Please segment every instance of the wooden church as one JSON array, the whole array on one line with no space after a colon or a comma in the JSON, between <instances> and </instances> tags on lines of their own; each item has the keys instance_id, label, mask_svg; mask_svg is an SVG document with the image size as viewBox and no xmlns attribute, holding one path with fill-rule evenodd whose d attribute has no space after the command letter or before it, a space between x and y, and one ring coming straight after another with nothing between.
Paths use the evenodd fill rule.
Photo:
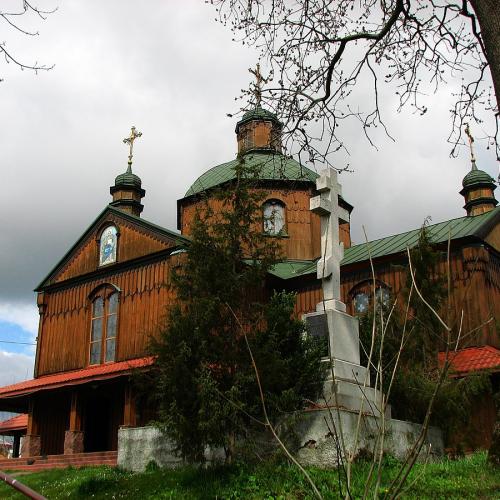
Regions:
<instances>
[{"instance_id":1,"label":"wooden church","mask_svg":"<svg viewBox=\"0 0 500 500\"><path fill-rule=\"evenodd\" d=\"M201 203L217 203L211 194L215 188L234 182L236 160L213 167L198 178L177 203L178 231L164 228L141 218L144 191L140 177L132 172L132 146L139 133L133 128L129 139L130 153L127 171L118 176L110 190L112 200L95 219L36 289L40 317L34 379L0 388L0 409L27 414L27 426L21 452L23 457L116 450L119 426L143 426L151 414L136 398L132 390L131 373L138 368L147 369L154 361L146 355L147 339L156 332L166 307L175 300L171 279L172 269L178 265L189 242L190 223ZM236 126L238 153L250 164L259 166L261 174L255 188L266 193L262 208L262 231L280 240L285 260L274 267L267 282L270 288L297 292L296 315L311 312L322 299L321 282L316 275L316 262L321 253L319 216L310 211L310 200L315 194L317 174L281 152L282 124L274 114L258 106L244 114ZM451 273L455 314L464 309L465 331L479 329L463 346L481 350L485 346L497 353L500 343L498 322L487 320L500 317L500 211L494 196L495 183L488 174L478 169L473 161L472 169L463 180L466 216L428 226L431 240L444 248L451 234ZM370 242L369 247L375 269L377 288L373 291L367 244L351 246L349 216L353 208L341 194L338 201L344 215L340 222L340 239L346 247L341 269L342 298L351 314L363 314L373 300L397 296L405 282L406 249L418 242L419 229ZM440 272L446 272L445 261L440 264Z\"/></svg>"}]
</instances>

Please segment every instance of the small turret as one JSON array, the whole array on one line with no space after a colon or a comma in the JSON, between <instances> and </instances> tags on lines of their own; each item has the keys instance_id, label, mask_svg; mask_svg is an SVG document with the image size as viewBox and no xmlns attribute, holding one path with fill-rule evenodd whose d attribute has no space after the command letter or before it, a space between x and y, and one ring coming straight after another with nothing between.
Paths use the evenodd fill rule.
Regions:
<instances>
[{"instance_id":1,"label":"small turret","mask_svg":"<svg viewBox=\"0 0 500 500\"><path fill-rule=\"evenodd\" d=\"M114 197L110 205L118 208L123 211L139 217L143 209L141 201L145 195L145 191L141 186L142 182L139 176L135 175L132 171L133 143L135 139L141 136L141 132L136 131L135 127L132 127L130 136L122 141L130 146L130 151L128 159L128 166L126 172L115 177L115 185L110 187L110 194Z\"/></svg>"},{"instance_id":2,"label":"small turret","mask_svg":"<svg viewBox=\"0 0 500 500\"><path fill-rule=\"evenodd\" d=\"M494 209L498 202L497 201L494 194L496 187L494 179L486 172L477 168L473 148L473 144L474 140L470 132L468 124L464 132L468 135L471 154L471 170L463 179L462 184L463 188L459 193L464 196L465 202L464 206L468 216L478 215Z\"/></svg>"},{"instance_id":3,"label":"small turret","mask_svg":"<svg viewBox=\"0 0 500 500\"><path fill-rule=\"evenodd\" d=\"M258 107L246 112L236 126L236 130L238 145L238 154L244 154L251 151L260 151L281 152L281 138L282 124L274 114L258 106Z\"/></svg>"}]
</instances>

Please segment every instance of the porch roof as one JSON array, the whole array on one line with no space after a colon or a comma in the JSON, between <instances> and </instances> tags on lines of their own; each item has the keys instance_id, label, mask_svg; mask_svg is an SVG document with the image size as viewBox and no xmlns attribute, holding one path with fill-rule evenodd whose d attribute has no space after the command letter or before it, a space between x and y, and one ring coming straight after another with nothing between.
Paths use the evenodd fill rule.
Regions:
<instances>
[{"instance_id":1,"label":"porch roof","mask_svg":"<svg viewBox=\"0 0 500 500\"><path fill-rule=\"evenodd\" d=\"M481 347L471 347L458 350L458 351L449 353L450 369L455 375L473 372L490 370L494 372L500 371L500 350L488 345ZM441 351L438 355L439 364L443 365L445 358L445 353Z\"/></svg>"},{"instance_id":2,"label":"porch roof","mask_svg":"<svg viewBox=\"0 0 500 500\"><path fill-rule=\"evenodd\" d=\"M21 431L27 429L28 421L28 414L20 414L0 422L0 435L10 434L15 431Z\"/></svg>"},{"instance_id":3,"label":"porch roof","mask_svg":"<svg viewBox=\"0 0 500 500\"><path fill-rule=\"evenodd\" d=\"M68 386L83 384L89 382L99 380L104 380L121 376L129 373L136 369L146 367L152 365L155 359L152 356L100 365L89 366L83 369L76 370L47 375L0 388L0 400L3 399L21 396L36 392Z\"/></svg>"}]
</instances>

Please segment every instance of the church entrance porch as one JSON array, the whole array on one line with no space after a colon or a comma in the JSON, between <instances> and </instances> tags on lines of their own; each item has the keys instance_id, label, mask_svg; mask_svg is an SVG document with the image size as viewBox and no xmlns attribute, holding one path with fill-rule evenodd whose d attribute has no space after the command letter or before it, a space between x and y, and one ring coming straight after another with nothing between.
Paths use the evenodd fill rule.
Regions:
<instances>
[{"instance_id":1,"label":"church entrance porch","mask_svg":"<svg viewBox=\"0 0 500 500\"><path fill-rule=\"evenodd\" d=\"M130 376L134 370L146 369L155 361L151 356L118 362L92 366L68 372L52 374L0 388L0 410L27 414L27 428L21 452L22 457L38 457L48 455L74 455L86 452L98 453L117 450L118 430L121 426L133 427L137 424L135 398L131 387Z\"/></svg>"},{"instance_id":2,"label":"church entrance porch","mask_svg":"<svg viewBox=\"0 0 500 500\"><path fill-rule=\"evenodd\" d=\"M110 381L100 381L34 395L31 399L28 420L28 435L23 456L70 455L91 452L116 451L118 428L124 423L125 411L124 404L127 381L117 379Z\"/></svg>"}]
</instances>

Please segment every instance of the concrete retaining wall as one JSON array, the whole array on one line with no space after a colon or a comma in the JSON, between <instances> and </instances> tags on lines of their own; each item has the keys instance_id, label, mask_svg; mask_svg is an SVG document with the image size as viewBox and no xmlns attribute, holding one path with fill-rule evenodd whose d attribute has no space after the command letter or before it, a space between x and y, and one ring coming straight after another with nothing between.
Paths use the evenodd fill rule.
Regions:
<instances>
[{"instance_id":1,"label":"concrete retaining wall","mask_svg":"<svg viewBox=\"0 0 500 500\"><path fill-rule=\"evenodd\" d=\"M127 427L120 428L118 432L118 452L117 465L125 469L135 471L143 471L150 462L155 462L158 466L172 468L184 465L183 460L174 453L174 444L166 438L159 429L151 426L133 428ZM223 450L206 450L205 457L208 462L221 462L225 459Z\"/></svg>"},{"instance_id":2,"label":"concrete retaining wall","mask_svg":"<svg viewBox=\"0 0 500 500\"><path fill-rule=\"evenodd\" d=\"M338 448L334 436L342 430L347 451L354 450L355 433L358 423L358 413L349 411L332 409L330 413L327 409L303 412L286 431L287 436L294 436L289 441L289 448L302 464L326 468L335 467L338 461ZM183 464L182 460L174 454L172 444L156 427L142 427L138 428L120 428L118 435L118 465L128 470L141 471L152 461L163 467L175 467ZM384 441L384 451L400 459L405 457L417 439L421 429L421 425L388 418L385 423L386 431ZM363 416L360 421L358 442L356 448L357 452L373 453L381 421L379 417ZM424 449L426 455L431 443L430 451L433 456L441 456L443 452L443 441L441 432L438 428L430 427ZM221 449L214 452L207 451L206 457L209 462L224 460L224 454ZM336 425L332 425L332 418Z\"/></svg>"},{"instance_id":3,"label":"concrete retaining wall","mask_svg":"<svg viewBox=\"0 0 500 500\"><path fill-rule=\"evenodd\" d=\"M148 426L132 428L126 427L120 428L118 432L118 457L117 461L118 465L128 470L137 471L143 471L149 462L154 461L159 465L163 467L175 467L183 462L173 454L173 446L169 440L157 428Z\"/></svg>"},{"instance_id":4,"label":"concrete retaining wall","mask_svg":"<svg viewBox=\"0 0 500 500\"><path fill-rule=\"evenodd\" d=\"M338 460L338 448L334 435L342 433L346 450L350 453L356 448L355 453L372 453L376 447L379 433L379 429L382 424L381 419L373 416L362 416L359 425L359 437L355 444L356 430L358 426L358 413L350 411L333 409L329 410L319 410L304 412L295 429L301 444L295 455L301 464L322 467L335 467ZM386 419L384 423L385 428L384 447L385 452L399 459L405 458L418 438L422 428L419 424L393 419ZM432 456L442 456L444 451L443 440L441 430L435 427L429 427L426 440L421 453L421 459L430 451ZM336 426L332 425L332 419Z\"/></svg>"}]
</instances>

